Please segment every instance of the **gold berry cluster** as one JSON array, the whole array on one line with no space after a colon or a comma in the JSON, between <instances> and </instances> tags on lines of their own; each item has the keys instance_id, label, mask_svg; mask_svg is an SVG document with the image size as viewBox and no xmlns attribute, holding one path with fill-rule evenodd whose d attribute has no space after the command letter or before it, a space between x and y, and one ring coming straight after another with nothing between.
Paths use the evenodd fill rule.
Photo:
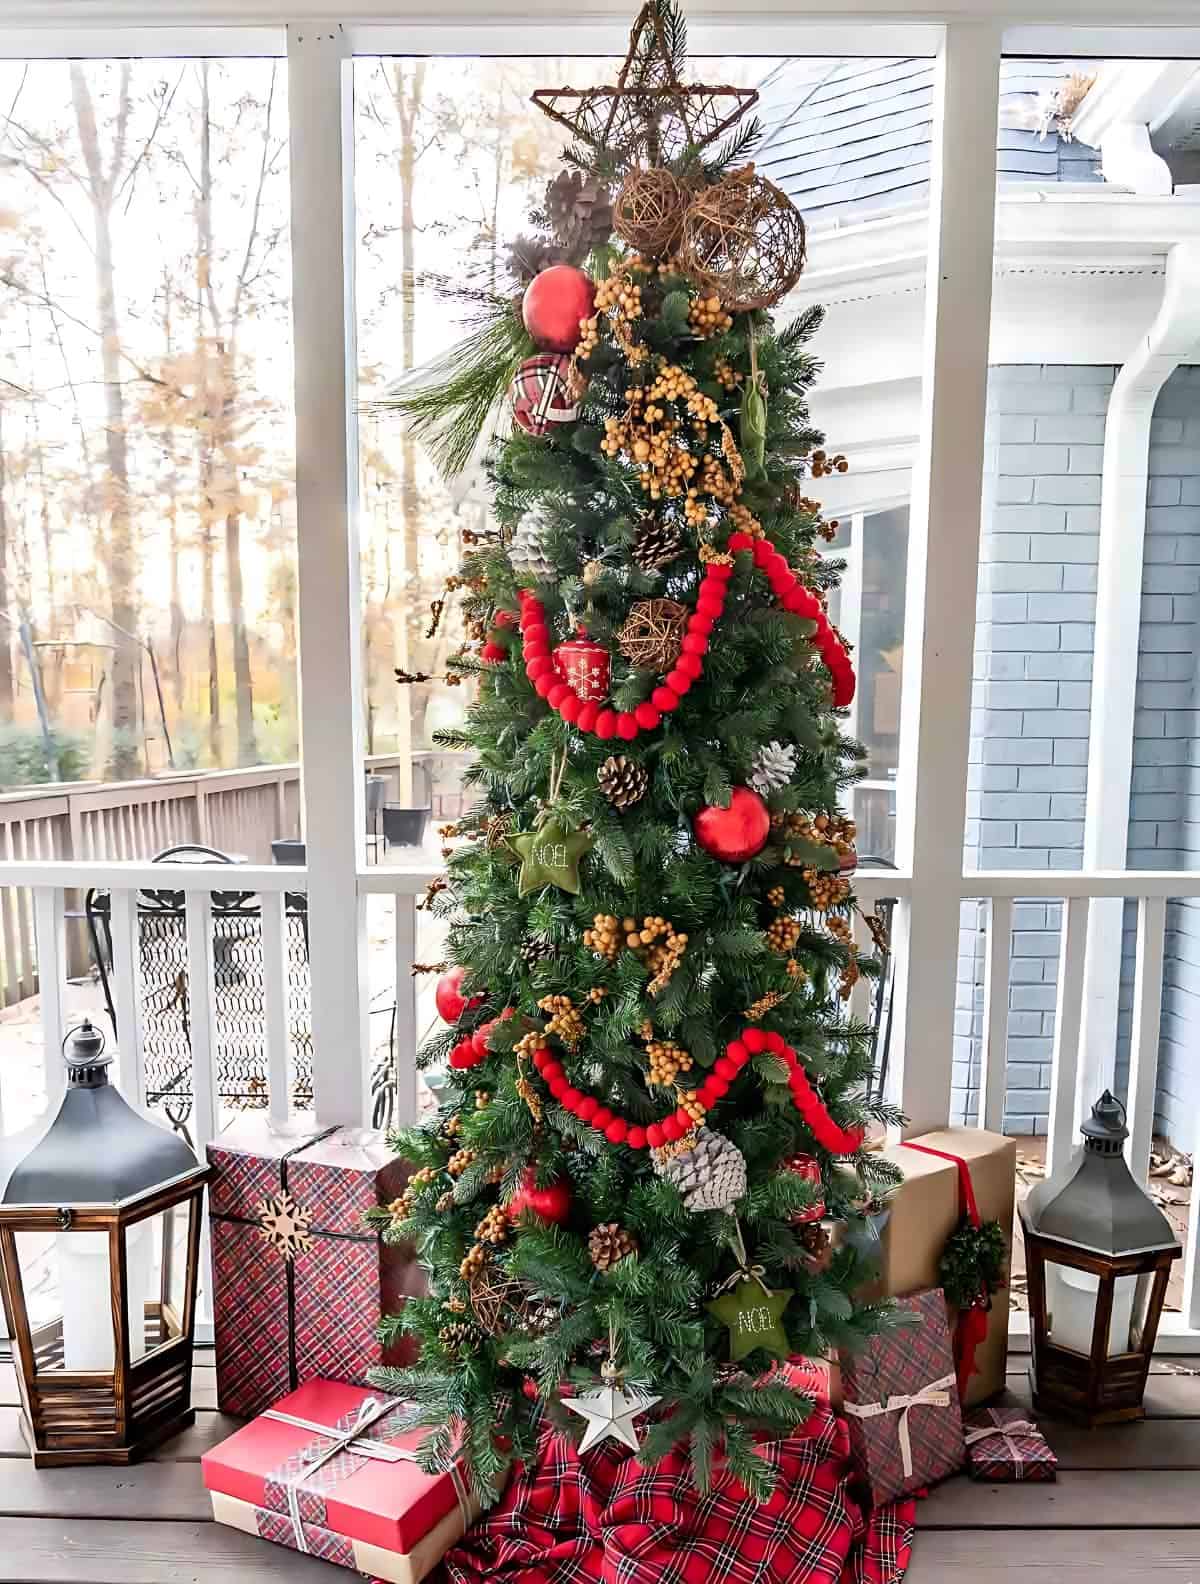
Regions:
<instances>
[{"instance_id":1,"label":"gold berry cluster","mask_svg":"<svg viewBox=\"0 0 1200 1584\"><path fill-rule=\"evenodd\" d=\"M693 1064L689 1053L673 1041L651 1039L647 1044L647 1054L649 1062L648 1080L651 1085L664 1088L672 1088L679 1073L690 1070Z\"/></svg>"},{"instance_id":2,"label":"gold berry cluster","mask_svg":"<svg viewBox=\"0 0 1200 1584\"><path fill-rule=\"evenodd\" d=\"M615 312L627 320L639 318L642 314L641 287L633 281L632 276L635 261L628 261L623 268L615 272L597 285L594 302L597 312Z\"/></svg>"},{"instance_id":3,"label":"gold berry cluster","mask_svg":"<svg viewBox=\"0 0 1200 1584\"><path fill-rule=\"evenodd\" d=\"M418 1194L422 1188L436 1181L440 1174L435 1168L423 1167L413 1172L403 1193L388 1205L388 1209L393 1221L401 1221L410 1214Z\"/></svg>"},{"instance_id":4,"label":"gold berry cluster","mask_svg":"<svg viewBox=\"0 0 1200 1584\"><path fill-rule=\"evenodd\" d=\"M476 1159L476 1150L469 1148L462 1148L452 1154L447 1163L447 1172L454 1177L460 1176Z\"/></svg>"},{"instance_id":5,"label":"gold berry cluster","mask_svg":"<svg viewBox=\"0 0 1200 1584\"><path fill-rule=\"evenodd\" d=\"M807 868L802 868L802 876L809 890L811 905L818 911L824 912L842 903L850 895L850 882L838 873Z\"/></svg>"},{"instance_id":6,"label":"gold berry cluster","mask_svg":"<svg viewBox=\"0 0 1200 1584\"><path fill-rule=\"evenodd\" d=\"M507 1240L509 1233L509 1223L506 1213L498 1204L490 1208L475 1229L475 1237L480 1242L498 1246Z\"/></svg>"},{"instance_id":7,"label":"gold berry cluster","mask_svg":"<svg viewBox=\"0 0 1200 1584\"><path fill-rule=\"evenodd\" d=\"M744 381L744 375L733 367L727 359L719 358L715 366L714 374L717 381L728 393L733 391Z\"/></svg>"},{"instance_id":8,"label":"gold berry cluster","mask_svg":"<svg viewBox=\"0 0 1200 1584\"><path fill-rule=\"evenodd\" d=\"M785 888L781 885L777 884L769 889L765 896L768 903L777 908L783 908L786 897Z\"/></svg>"},{"instance_id":9,"label":"gold berry cluster","mask_svg":"<svg viewBox=\"0 0 1200 1584\"><path fill-rule=\"evenodd\" d=\"M698 1124L704 1121L707 1109L696 1090L683 1091L679 1096L679 1106L686 1112L693 1122Z\"/></svg>"},{"instance_id":10,"label":"gold berry cluster","mask_svg":"<svg viewBox=\"0 0 1200 1584\"><path fill-rule=\"evenodd\" d=\"M664 989L686 952L688 941L688 934L676 931L670 922L659 916L644 918L641 930L627 931L626 944L642 951L643 959L653 976L647 986L647 994L656 995ZM632 936L636 934L638 938L636 944Z\"/></svg>"},{"instance_id":11,"label":"gold berry cluster","mask_svg":"<svg viewBox=\"0 0 1200 1584\"><path fill-rule=\"evenodd\" d=\"M782 913L770 923L765 932L766 939L769 949L782 955L789 955L800 938L801 928L799 921Z\"/></svg>"},{"instance_id":12,"label":"gold berry cluster","mask_svg":"<svg viewBox=\"0 0 1200 1584\"><path fill-rule=\"evenodd\" d=\"M547 995L539 1000L537 1004L540 1010L549 1014L549 1020L545 1026L544 1035L554 1036L571 1049L576 1047L584 1037L585 1026L581 1012L568 995Z\"/></svg>"},{"instance_id":13,"label":"gold berry cluster","mask_svg":"<svg viewBox=\"0 0 1200 1584\"><path fill-rule=\"evenodd\" d=\"M692 299L689 309L689 326L697 336L704 338L723 333L732 328L733 318L724 307L719 296L714 294L706 297L696 297Z\"/></svg>"},{"instance_id":14,"label":"gold berry cluster","mask_svg":"<svg viewBox=\"0 0 1200 1584\"><path fill-rule=\"evenodd\" d=\"M831 474L835 472L844 473L848 471L848 462L846 457L839 453L830 457L824 450L819 449L812 452L810 457L811 473L813 478L817 478Z\"/></svg>"},{"instance_id":15,"label":"gold berry cluster","mask_svg":"<svg viewBox=\"0 0 1200 1584\"><path fill-rule=\"evenodd\" d=\"M749 509L739 502L733 502L728 507L728 516L733 529L749 534L752 538L760 538L765 537L765 531L757 518Z\"/></svg>"},{"instance_id":16,"label":"gold berry cluster","mask_svg":"<svg viewBox=\"0 0 1200 1584\"><path fill-rule=\"evenodd\" d=\"M482 1272L487 1262L488 1256L488 1250L483 1244L476 1242L467 1252L460 1265L460 1275L464 1281L470 1282L477 1278Z\"/></svg>"},{"instance_id":17,"label":"gold berry cluster","mask_svg":"<svg viewBox=\"0 0 1200 1584\"><path fill-rule=\"evenodd\" d=\"M598 914L594 916L593 927L583 932L583 943L597 955L606 958L609 962L614 961L619 954L623 941L620 922L615 915Z\"/></svg>"}]
</instances>

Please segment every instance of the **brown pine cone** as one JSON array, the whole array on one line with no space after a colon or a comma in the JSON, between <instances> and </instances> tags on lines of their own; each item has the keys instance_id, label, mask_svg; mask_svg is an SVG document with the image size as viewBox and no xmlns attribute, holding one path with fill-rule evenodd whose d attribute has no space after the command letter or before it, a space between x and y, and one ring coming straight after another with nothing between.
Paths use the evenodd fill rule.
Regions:
<instances>
[{"instance_id":1,"label":"brown pine cone","mask_svg":"<svg viewBox=\"0 0 1200 1584\"><path fill-rule=\"evenodd\" d=\"M438 1333L438 1340L447 1353L460 1356L464 1353L473 1351L479 1339L479 1334L475 1327L466 1322L456 1321L441 1327Z\"/></svg>"},{"instance_id":2,"label":"brown pine cone","mask_svg":"<svg viewBox=\"0 0 1200 1584\"><path fill-rule=\"evenodd\" d=\"M613 755L604 761L597 771L597 781L604 796L617 810L623 810L639 802L646 792L648 785L648 773L642 765L629 759L624 755Z\"/></svg>"},{"instance_id":3,"label":"brown pine cone","mask_svg":"<svg viewBox=\"0 0 1200 1584\"><path fill-rule=\"evenodd\" d=\"M637 1252L637 1243L633 1236L617 1223L607 1223L594 1228L589 1237L589 1253L593 1263L599 1271L604 1272L620 1260Z\"/></svg>"},{"instance_id":4,"label":"brown pine cone","mask_svg":"<svg viewBox=\"0 0 1200 1584\"><path fill-rule=\"evenodd\" d=\"M636 530L632 552L632 558L641 571L649 572L661 569L677 558L683 551L683 541L676 527L647 515L640 520Z\"/></svg>"},{"instance_id":5,"label":"brown pine cone","mask_svg":"<svg viewBox=\"0 0 1200 1584\"><path fill-rule=\"evenodd\" d=\"M832 1239L828 1229L822 1222L813 1222L798 1228L798 1237L806 1252L804 1263L806 1270L813 1275L823 1274L832 1263L833 1255Z\"/></svg>"}]
</instances>

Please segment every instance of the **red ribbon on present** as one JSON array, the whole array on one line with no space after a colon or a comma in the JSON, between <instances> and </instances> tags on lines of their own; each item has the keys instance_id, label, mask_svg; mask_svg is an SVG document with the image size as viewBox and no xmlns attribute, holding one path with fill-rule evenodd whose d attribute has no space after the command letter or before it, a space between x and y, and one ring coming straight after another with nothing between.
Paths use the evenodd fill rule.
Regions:
<instances>
[{"instance_id":1,"label":"red ribbon on present","mask_svg":"<svg viewBox=\"0 0 1200 1584\"><path fill-rule=\"evenodd\" d=\"M976 1359L977 1348L986 1340L989 1327L987 1293L981 1290L979 1297L971 1305L960 1309L953 1342L959 1394L963 1400L971 1376L980 1372ZM977 1230L982 1224L967 1160L952 1153L918 1143L906 1142L906 1147L948 1161L957 1168L961 1212Z\"/></svg>"}]
</instances>

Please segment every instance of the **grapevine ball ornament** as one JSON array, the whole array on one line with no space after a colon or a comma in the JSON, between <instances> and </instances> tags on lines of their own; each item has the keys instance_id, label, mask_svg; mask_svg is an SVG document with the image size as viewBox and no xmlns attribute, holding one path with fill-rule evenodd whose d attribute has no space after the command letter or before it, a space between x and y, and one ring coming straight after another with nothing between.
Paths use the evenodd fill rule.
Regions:
<instances>
[{"instance_id":1,"label":"grapevine ball ornament","mask_svg":"<svg viewBox=\"0 0 1200 1584\"><path fill-rule=\"evenodd\" d=\"M628 742L660 725L664 715L676 709L702 671L710 634L723 611L732 565L708 561L693 613L688 617L679 657L660 685L633 711L620 712L583 699L555 673L546 608L527 588L520 591L523 653L526 674L537 692L568 723L605 741L617 736ZM811 640L832 678L832 703L841 709L851 702L855 688L854 670L841 640L830 625L818 598L802 584L771 541L736 531L726 543L731 552L751 551L757 567L764 572L780 607L815 624Z\"/></svg>"},{"instance_id":2,"label":"grapevine ball ornament","mask_svg":"<svg viewBox=\"0 0 1200 1584\"><path fill-rule=\"evenodd\" d=\"M482 995L474 996L469 1002L461 992L461 985L467 971L466 966L455 966L442 975L438 980L435 991L435 1005L440 1016L448 1023L456 1023L465 1009L480 1006L484 999Z\"/></svg>"},{"instance_id":3,"label":"grapevine ball ornament","mask_svg":"<svg viewBox=\"0 0 1200 1584\"><path fill-rule=\"evenodd\" d=\"M686 190L670 170L659 165L646 168L634 168L624 178L613 203L613 228L617 235L639 253L656 258L669 255L681 232L688 199Z\"/></svg>"},{"instance_id":4,"label":"grapevine ball ornament","mask_svg":"<svg viewBox=\"0 0 1200 1584\"><path fill-rule=\"evenodd\" d=\"M664 673L674 666L680 655L682 642L687 629L688 611L684 605L664 597L635 601L617 635L618 647L622 655L637 667Z\"/></svg>"},{"instance_id":5,"label":"grapevine ball ornament","mask_svg":"<svg viewBox=\"0 0 1200 1584\"><path fill-rule=\"evenodd\" d=\"M706 805L693 817L693 829L699 846L711 856L725 863L742 863L757 854L766 844L770 830L770 813L763 799L748 787L733 787L729 807Z\"/></svg>"},{"instance_id":6,"label":"grapevine ball ornament","mask_svg":"<svg viewBox=\"0 0 1200 1584\"><path fill-rule=\"evenodd\" d=\"M797 1175L803 1180L812 1184L818 1192L818 1197L807 1207L793 1211L789 1218L790 1225L797 1226L820 1221L826 1212L822 1190L822 1175L819 1163L810 1155L798 1154L787 1158L781 1162L781 1170Z\"/></svg>"},{"instance_id":7,"label":"grapevine ball ornament","mask_svg":"<svg viewBox=\"0 0 1200 1584\"><path fill-rule=\"evenodd\" d=\"M514 1223L527 1211L545 1223L563 1224L570 1217L571 1197L566 1183L560 1180L542 1188L537 1187L535 1166L531 1164L525 1169L518 1188L504 1207L509 1219Z\"/></svg>"},{"instance_id":8,"label":"grapevine ball ornament","mask_svg":"<svg viewBox=\"0 0 1200 1584\"><path fill-rule=\"evenodd\" d=\"M838 1125L813 1088L795 1050L776 1032L750 1026L728 1045L694 1095L706 1112L728 1093L730 1086L755 1053L767 1052L780 1058L788 1069L788 1085L794 1104L819 1145L832 1155L852 1155L862 1146L863 1128ZM655 1148L678 1141L696 1126L696 1117L682 1104L660 1121L645 1126L630 1122L571 1084L560 1061L549 1047L543 1045L533 1052L533 1062L553 1098L568 1111L614 1144L625 1144L634 1149Z\"/></svg>"},{"instance_id":9,"label":"grapevine ball ornament","mask_svg":"<svg viewBox=\"0 0 1200 1584\"><path fill-rule=\"evenodd\" d=\"M541 271L527 287L522 300L522 319L531 337L545 352L571 353L579 342L581 321L592 316L595 296L595 285L585 272L570 264L555 264Z\"/></svg>"},{"instance_id":10,"label":"grapevine ball ornament","mask_svg":"<svg viewBox=\"0 0 1200 1584\"><path fill-rule=\"evenodd\" d=\"M542 438L548 433L551 425L572 422L579 416L579 402L571 389L571 358L565 354L543 353L526 359L521 364L510 388L509 397L515 424L533 438Z\"/></svg>"},{"instance_id":11,"label":"grapevine ball ornament","mask_svg":"<svg viewBox=\"0 0 1200 1584\"><path fill-rule=\"evenodd\" d=\"M555 674L576 693L579 698L587 702L602 703L608 696L611 673L611 657L602 645L589 637L584 626L579 626L575 637L557 645L552 652Z\"/></svg>"},{"instance_id":12,"label":"grapevine ball ornament","mask_svg":"<svg viewBox=\"0 0 1200 1584\"><path fill-rule=\"evenodd\" d=\"M769 307L779 301L800 278L806 259L806 236L802 217L785 193L748 166L697 194L685 216L678 250L682 269L702 286L718 294L726 310L747 311Z\"/></svg>"}]
</instances>

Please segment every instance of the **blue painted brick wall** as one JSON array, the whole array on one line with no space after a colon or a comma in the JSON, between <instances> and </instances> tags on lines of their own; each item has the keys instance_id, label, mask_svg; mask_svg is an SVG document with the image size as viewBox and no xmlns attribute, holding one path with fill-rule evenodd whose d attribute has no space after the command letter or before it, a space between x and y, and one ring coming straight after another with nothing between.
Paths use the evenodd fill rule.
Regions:
<instances>
[{"instance_id":1,"label":"blue painted brick wall","mask_svg":"<svg viewBox=\"0 0 1200 1584\"><path fill-rule=\"evenodd\" d=\"M979 582L965 860L968 867L1069 869L1081 866L1090 710L1104 417L1115 372L1112 367L1024 366L993 367L990 377L983 533ZM1153 423L1128 862L1135 867L1189 867L1200 860L1200 698L1196 690L1197 623L1200 618L1200 367L1178 369L1160 395ZM1015 908L1005 1118L1010 1133L1046 1131L1061 908L1029 901ZM1169 910L1158 1119L1161 1130L1186 1137L1184 1121L1200 1096L1200 905L1173 904ZM964 903L960 932L953 1103L955 1120L973 1118L978 1102L984 937L982 909ZM1127 1069L1133 919L1127 912L1118 1077Z\"/></svg>"}]
</instances>

